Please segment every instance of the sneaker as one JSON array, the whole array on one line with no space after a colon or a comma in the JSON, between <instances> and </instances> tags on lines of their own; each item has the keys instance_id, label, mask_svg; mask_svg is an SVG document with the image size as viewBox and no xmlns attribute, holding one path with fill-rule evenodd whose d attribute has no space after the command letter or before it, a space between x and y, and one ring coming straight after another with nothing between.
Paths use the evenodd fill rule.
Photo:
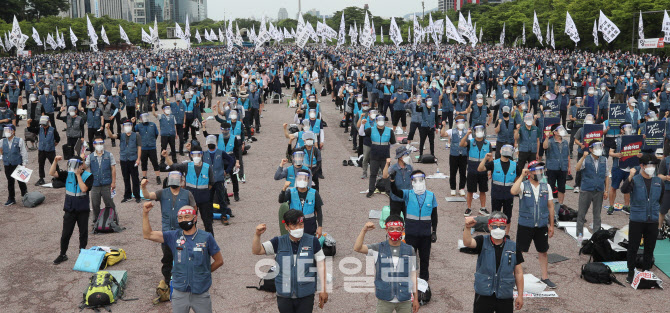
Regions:
<instances>
[{"instance_id":1,"label":"sneaker","mask_svg":"<svg viewBox=\"0 0 670 313\"><path fill-rule=\"evenodd\" d=\"M461 196L465 196L465 192L464 189L460 189L462 190L459 190L459 195Z\"/></svg>"},{"instance_id":2,"label":"sneaker","mask_svg":"<svg viewBox=\"0 0 670 313\"><path fill-rule=\"evenodd\" d=\"M353 140L353 137L351 136L350 135L348 140L351 141Z\"/></svg>"},{"instance_id":3,"label":"sneaker","mask_svg":"<svg viewBox=\"0 0 670 313\"><path fill-rule=\"evenodd\" d=\"M455 196L456 195L456 191L455 190L451 190L450 194L451 196Z\"/></svg>"},{"instance_id":4,"label":"sneaker","mask_svg":"<svg viewBox=\"0 0 670 313\"><path fill-rule=\"evenodd\" d=\"M159 186L161 183L161 181L160 176L156 176L156 182Z\"/></svg>"},{"instance_id":5,"label":"sneaker","mask_svg":"<svg viewBox=\"0 0 670 313\"><path fill-rule=\"evenodd\" d=\"M467 208L464 213L464 217L465 215L466 217L471 215L472 211L470 208Z\"/></svg>"},{"instance_id":6,"label":"sneaker","mask_svg":"<svg viewBox=\"0 0 670 313\"><path fill-rule=\"evenodd\" d=\"M605 207L607 210L607 215L612 215L614 212L614 206L605 206Z\"/></svg>"},{"instance_id":7,"label":"sneaker","mask_svg":"<svg viewBox=\"0 0 670 313\"><path fill-rule=\"evenodd\" d=\"M546 284L548 288L553 289L555 289L557 287L556 284L552 282L552 281L547 278L548 279L544 279L540 281Z\"/></svg>"},{"instance_id":8,"label":"sneaker","mask_svg":"<svg viewBox=\"0 0 670 313\"><path fill-rule=\"evenodd\" d=\"M228 226L230 224L227 218L223 217L221 219L222 224L226 226Z\"/></svg>"},{"instance_id":9,"label":"sneaker","mask_svg":"<svg viewBox=\"0 0 670 313\"><path fill-rule=\"evenodd\" d=\"M40 186L45 184L45 181L44 180L40 178L35 184L35 186Z\"/></svg>"},{"instance_id":10,"label":"sneaker","mask_svg":"<svg viewBox=\"0 0 670 313\"><path fill-rule=\"evenodd\" d=\"M574 179L572 175L570 174L569 173L566 177L566 181L572 181Z\"/></svg>"},{"instance_id":11,"label":"sneaker","mask_svg":"<svg viewBox=\"0 0 670 313\"><path fill-rule=\"evenodd\" d=\"M626 281L628 284L632 284L632 282L634 278L634 272L631 272L630 269L627 275L626 280Z\"/></svg>"},{"instance_id":12,"label":"sneaker","mask_svg":"<svg viewBox=\"0 0 670 313\"><path fill-rule=\"evenodd\" d=\"M135 201L137 202L135 203L140 203L141 201L140 197L139 199L138 197Z\"/></svg>"},{"instance_id":13,"label":"sneaker","mask_svg":"<svg viewBox=\"0 0 670 313\"><path fill-rule=\"evenodd\" d=\"M366 195L367 198L371 198L374 193L375 192L368 192Z\"/></svg>"},{"instance_id":14,"label":"sneaker","mask_svg":"<svg viewBox=\"0 0 670 313\"><path fill-rule=\"evenodd\" d=\"M237 202L240 200L239 194L237 193L235 193L234 196L234 201Z\"/></svg>"},{"instance_id":15,"label":"sneaker","mask_svg":"<svg viewBox=\"0 0 670 313\"><path fill-rule=\"evenodd\" d=\"M16 204L15 200L11 199L10 199L3 205L7 206L10 206Z\"/></svg>"},{"instance_id":16,"label":"sneaker","mask_svg":"<svg viewBox=\"0 0 670 313\"><path fill-rule=\"evenodd\" d=\"M664 232L663 234L663 229L658 229L658 233L657 238L658 241L663 240L665 239Z\"/></svg>"},{"instance_id":17,"label":"sneaker","mask_svg":"<svg viewBox=\"0 0 670 313\"><path fill-rule=\"evenodd\" d=\"M57 265L62 263L63 262L67 261L68 259L67 255L59 255L53 262L54 265Z\"/></svg>"},{"instance_id":18,"label":"sneaker","mask_svg":"<svg viewBox=\"0 0 670 313\"><path fill-rule=\"evenodd\" d=\"M622 210L625 214L630 215L630 206L624 206L622 209Z\"/></svg>"},{"instance_id":19,"label":"sneaker","mask_svg":"<svg viewBox=\"0 0 670 313\"><path fill-rule=\"evenodd\" d=\"M580 191L580 187L574 187L573 193L579 193Z\"/></svg>"},{"instance_id":20,"label":"sneaker","mask_svg":"<svg viewBox=\"0 0 670 313\"><path fill-rule=\"evenodd\" d=\"M132 200L132 198L125 198L120 202L123 203L128 202Z\"/></svg>"},{"instance_id":21,"label":"sneaker","mask_svg":"<svg viewBox=\"0 0 670 313\"><path fill-rule=\"evenodd\" d=\"M487 211L488 210L484 208L480 208L479 213L479 214L484 216L488 216L491 214Z\"/></svg>"}]
</instances>

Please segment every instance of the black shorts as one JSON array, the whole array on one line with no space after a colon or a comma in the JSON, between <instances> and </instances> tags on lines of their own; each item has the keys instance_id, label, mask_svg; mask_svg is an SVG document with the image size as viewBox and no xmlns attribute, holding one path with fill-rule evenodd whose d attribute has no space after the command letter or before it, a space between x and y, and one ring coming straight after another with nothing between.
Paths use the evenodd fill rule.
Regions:
<instances>
[{"instance_id":1,"label":"black shorts","mask_svg":"<svg viewBox=\"0 0 670 313\"><path fill-rule=\"evenodd\" d=\"M532 240L534 242L537 252L542 253L547 252L549 248L548 239L548 226L540 227L527 227L520 225L518 225L517 235L516 240L517 247L524 252L528 252Z\"/></svg>"},{"instance_id":2,"label":"black shorts","mask_svg":"<svg viewBox=\"0 0 670 313\"><path fill-rule=\"evenodd\" d=\"M487 172L471 172L467 172L466 182L467 192L471 193L480 192L488 192L488 176Z\"/></svg>"}]
</instances>

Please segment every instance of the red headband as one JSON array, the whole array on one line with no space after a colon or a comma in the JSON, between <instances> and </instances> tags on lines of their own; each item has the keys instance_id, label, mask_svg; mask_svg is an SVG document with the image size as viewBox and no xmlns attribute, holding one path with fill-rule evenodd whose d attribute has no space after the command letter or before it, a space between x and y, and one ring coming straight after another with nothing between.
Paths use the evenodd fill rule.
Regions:
<instances>
[{"instance_id":1,"label":"red headband","mask_svg":"<svg viewBox=\"0 0 670 313\"><path fill-rule=\"evenodd\" d=\"M181 209L179 210L177 215L194 215L196 214L194 209L191 209L187 208L185 209Z\"/></svg>"},{"instance_id":2,"label":"red headband","mask_svg":"<svg viewBox=\"0 0 670 313\"><path fill-rule=\"evenodd\" d=\"M503 218L496 218L494 219L489 219L488 221L488 225L492 224L493 223L499 222L500 223L505 223L505 224L507 223L507 219Z\"/></svg>"},{"instance_id":3,"label":"red headband","mask_svg":"<svg viewBox=\"0 0 670 313\"><path fill-rule=\"evenodd\" d=\"M404 227L404 226L403 222L399 221L390 221L385 224L387 228L390 227L397 226Z\"/></svg>"}]
</instances>

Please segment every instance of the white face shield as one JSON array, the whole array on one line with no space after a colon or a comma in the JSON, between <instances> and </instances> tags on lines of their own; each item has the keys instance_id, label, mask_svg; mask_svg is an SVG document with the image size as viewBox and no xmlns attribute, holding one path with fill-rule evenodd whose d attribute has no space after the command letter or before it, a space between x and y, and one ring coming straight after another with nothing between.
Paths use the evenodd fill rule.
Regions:
<instances>
[{"instance_id":1,"label":"white face shield","mask_svg":"<svg viewBox=\"0 0 670 313\"><path fill-rule=\"evenodd\" d=\"M418 173L411 176L411 179L413 190L416 194L420 195L424 193L426 189L425 176L424 174Z\"/></svg>"},{"instance_id":2,"label":"white face shield","mask_svg":"<svg viewBox=\"0 0 670 313\"><path fill-rule=\"evenodd\" d=\"M69 161L68 159L67 168L68 172L73 172L83 163L81 160L77 159L70 159Z\"/></svg>"},{"instance_id":3,"label":"white face shield","mask_svg":"<svg viewBox=\"0 0 670 313\"><path fill-rule=\"evenodd\" d=\"M140 116L141 121L142 123L146 123L149 122L149 114L147 113L142 113Z\"/></svg>"},{"instance_id":4,"label":"white face shield","mask_svg":"<svg viewBox=\"0 0 670 313\"><path fill-rule=\"evenodd\" d=\"M481 125L478 125L474 127L474 131L476 138L483 138L485 135L485 127Z\"/></svg>"},{"instance_id":5,"label":"white face shield","mask_svg":"<svg viewBox=\"0 0 670 313\"><path fill-rule=\"evenodd\" d=\"M293 163L294 165L299 167L303 165L304 157L305 153L302 151L297 151L293 153Z\"/></svg>"},{"instance_id":6,"label":"white face shield","mask_svg":"<svg viewBox=\"0 0 670 313\"><path fill-rule=\"evenodd\" d=\"M177 171L173 171L169 173L167 177L167 185L170 187L179 187L181 186L182 176L181 172Z\"/></svg>"},{"instance_id":7,"label":"white face shield","mask_svg":"<svg viewBox=\"0 0 670 313\"><path fill-rule=\"evenodd\" d=\"M385 121L385 117L381 115L380 115L376 117L375 122L376 120L376 125L381 128L382 127L384 127Z\"/></svg>"},{"instance_id":8,"label":"white face shield","mask_svg":"<svg viewBox=\"0 0 670 313\"><path fill-rule=\"evenodd\" d=\"M301 188L307 188L309 184L310 178L309 174L305 172L299 172L296 174L295 183L296 187Z\"/></svg>"},{"instance_id":9,"label":"white face shield","mask_svg":"<svg viewBox=\"0 0 670 313\"><path fill-rule=\"evenodd\" d=\"M501 156L507 157L510 158L513 156L514 151L514 147L511 145L503 145L501 148Z\"/></svg>"},{"instance_id":10,"label":"white face shield","mask_svg":"<svg viewBox=\"0 0 670 313\"><path fill-rule=\"evenodd\" d=\"M591 145L591 150L594 155L600 157L598 156L602 156L603 152L603 143L601 142L596 142Z\"/></svg>"}]
</instances>

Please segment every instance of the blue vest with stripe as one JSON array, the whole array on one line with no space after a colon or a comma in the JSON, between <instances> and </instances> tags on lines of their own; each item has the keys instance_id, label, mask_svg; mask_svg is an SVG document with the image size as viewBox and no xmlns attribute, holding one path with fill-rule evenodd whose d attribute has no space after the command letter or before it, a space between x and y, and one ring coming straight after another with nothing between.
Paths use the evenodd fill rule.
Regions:
<instances>
[{"instance_id":1,"label":"blue vest with stripe","mask_svg":"<svg viewBox=\"0 0 670 313\"><path fill-rule=\"evenodd\" d=\"M407 234L417 236L430 236L432 224L431 223L431 216L433 209L432 203L433 205L434 194L430 191L425 190L423 203L420 205L418 201L418 195L412 190L409 189L406 202L407 214L405 224Z\"/></svg>"},{"instance_id":2,"label":"blue vest with stripe","mask_svg":"<svg viewBox=\"0 0 670 313\"><path fill-rule=\"evenodd\" d=\"M494 169L492 175L492 182L491 195L492 199L514 199L510 192L512 186L516 178L516 162L509 160L509 167L506 174L504 171L501 163L501 159L497 159L493 161Z\"/></svg>"},{"instance_id":3,"label":"blue vest with stripe","mask_svg":"<svg viewBox=\"0 0 670 313\"><path fill-rule=\"evenodd\" d=\"M476 139L470 139L470 144L468 154L468 165L467 172L476 172L480 162L484 157L485 159L486 154L490 152L490 147L491 145L489 141L484 139L484 143L482 146L481 150L478 148Z\"/></svg>"},{"instance_id":4,"label":"blue vest with stripe","mask_svg":"<svg viewBox=\"0 0 670 313\"><path fill-rule=\"evenodd\" d=\"M66 194L64 204L64 211L69 212L82 212L90 210L88 192L83 192L80 188L76 176L74 172L68 172L68 176L66 182ZM86 182L91 173L87 171L83 171L81 175L82 181Z\"/></svg>"},{"instance_id":5,"label":"blue vest with stripe","mask_svg":"<svg viewBox=\"0 0 670 313\"><path fill-rule=\"evenodd\" d=\"M311 219L315 218L315 196L316 190L312 188L309 188L303 204L301 201L297 188L289 188L291 196L289 205L290 209L294 209L303 212L305 219Z\"/></svg>"},{"instance_id":6,"label":"blue vest with stripe","mask_svg":"<svg viewBox=\"0 0 670 313\"><path fill-rule=\"evenodd\" d=\"M203 162L201 170L198 176L196 173L194 162L188 162L188 169L186 177L186 189L192 193L196 203L201 203L210 201L209 176L209 164Z\"/></svg>"},{"instance_id":7,"label":"blue vest with stripe","mask_svg":"<svg viewBox=\"0 0 670 313\"><path fill-rule=\"evenodd\" d=\"M226 140L222 134L218 134L218 142L217 144L218 150L226 152L228 154L233 154L234 149L235 145L235 137L231 136Z\"/></svg>"},{"instance_id":8,"label":"blue vest with stripe","mask_svg":"<svg viewBox=\"0 0 670 313\"><path fill-rule=\"evenodd\" d=\"M287 172L286 181L287 181L291 182L290 187L294 187L295 186L295 182L296 174L295 166L291 166L287 168ZM309 171L309 168L304 165L302 165L301 169L308 171Z\"/></svg>"}]
</instances>

